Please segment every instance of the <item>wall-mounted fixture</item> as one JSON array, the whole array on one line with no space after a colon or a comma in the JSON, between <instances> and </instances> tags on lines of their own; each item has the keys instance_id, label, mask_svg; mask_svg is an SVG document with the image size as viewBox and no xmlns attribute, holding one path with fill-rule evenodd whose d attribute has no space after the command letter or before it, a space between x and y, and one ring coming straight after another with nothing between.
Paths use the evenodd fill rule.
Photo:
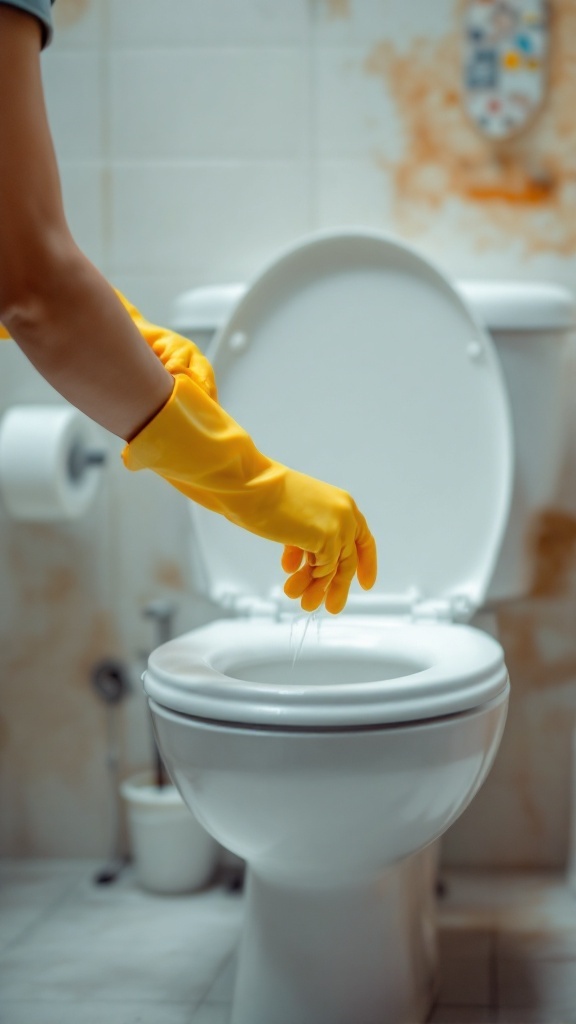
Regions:
<instances>
[{"instance_id":1,"label":"wall-mounted fixture","mask_svg":"<svg viewBox=\"0 0 576 1024\"><path fill-rule=\"evenodd\" d=\"M464 43L463 100L465 109L477 129L485 136L494 141L506 140L517 135L530 126L544 103L547 85L547 70L549 50L549 29L550 13L548 0L469 0L463 23Z\"/></svg>"}]
</instances>

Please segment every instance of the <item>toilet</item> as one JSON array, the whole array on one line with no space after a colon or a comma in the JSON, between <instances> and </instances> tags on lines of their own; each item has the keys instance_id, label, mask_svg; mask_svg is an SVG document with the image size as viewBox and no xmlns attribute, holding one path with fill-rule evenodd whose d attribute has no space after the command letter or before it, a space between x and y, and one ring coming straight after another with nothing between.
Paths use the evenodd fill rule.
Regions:
<instances>
[{"instance_id":1,"label":"toilet","mask_svg":"<svg viewBox=\"0 0 576 1024\"><path fill-rule=\"evenodd\" d=\"M557 286L468 284L456 286L412 248L379 232L348 230L314 234L279 254L248 287L190 295L179 302L179 329L218 326L210 351L222 404L252 435L257 445L279 460L350 490L378 540L380 567L376 588L366 594L353 588L344 614L306 616L282 595L279 547L237 529L222 518L191 504L191 531L196 577L216 608L215 620L154 650L143 678L157 739L171 777L197 818L218 841L247 862L246 904L230 1024L415 1024L426 1019L435 998L437 981L434 900L436 841L470 803L491 768L504 728L510 687L503 650L492 634L479 626L478 612L526 591L529 580L527 539L535 514L552 499L561 461L565 411L563 362L575 312L572 296Z\"/></svg>"}]
</instances>

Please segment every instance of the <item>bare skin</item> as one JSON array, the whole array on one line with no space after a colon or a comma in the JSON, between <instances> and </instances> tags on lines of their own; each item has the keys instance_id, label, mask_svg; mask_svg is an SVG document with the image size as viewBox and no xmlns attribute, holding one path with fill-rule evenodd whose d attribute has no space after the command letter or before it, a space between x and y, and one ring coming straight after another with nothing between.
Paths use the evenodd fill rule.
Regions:
<instances>
[{"instance_id":1,"label":"bare skin","mask_svg":"<svg viewBox=\"0 0 576 1024\"><path fill-rule=\"evenodd\" d=\"M140 334L109 284L78 248L68 228L63 207L59 175L45 107L40 70L41 27L35 17L0 2L0 320L30 361L62 396L108 430L126 440L132 439L169 399L175 382Z\"/></svg>"}]
</instances>

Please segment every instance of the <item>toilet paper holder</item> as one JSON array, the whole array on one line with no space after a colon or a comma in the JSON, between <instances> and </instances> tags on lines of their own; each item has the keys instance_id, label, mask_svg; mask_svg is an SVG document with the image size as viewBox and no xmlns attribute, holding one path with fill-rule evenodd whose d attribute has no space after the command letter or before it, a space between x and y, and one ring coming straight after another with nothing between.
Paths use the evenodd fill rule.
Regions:
<instances>
[{"instance_id":1,"label":"toilet paper holder","mask_svg":"<svg viewBox=\"0 0 576 1024\"><path fill-rule=\"evenodd\" d=\"M79 441L72 446L69 456L68 463L68 470L69 476L72 481L77 482L90 467L97 466L101 466L105 464L109 455L106 450L101 448L86 446Z\"/></svg>"},{"instance_id":2,"label":"toilet paper holder","mask_svg":"<svg viewBox=\"0 0 576 1024\"><path fill-rule=\"evenodd\" d=\"M94 432L94 424L78 410L68 404L52 405L16 405L6 410L0 421L0 492L3 507L11 518L18 521L45 522L61 522L77 518L87 512L98 490L102 467L108 460L106 445Z\"/></svg>"}]
</instances>

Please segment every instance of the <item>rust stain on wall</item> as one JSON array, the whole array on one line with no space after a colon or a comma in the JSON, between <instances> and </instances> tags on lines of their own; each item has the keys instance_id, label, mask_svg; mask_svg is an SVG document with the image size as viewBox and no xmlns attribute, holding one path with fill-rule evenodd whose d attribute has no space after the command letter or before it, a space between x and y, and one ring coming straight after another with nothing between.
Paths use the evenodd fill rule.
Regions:
<instances>
[{"instance_id":1,"label":"rust stain on wall","mask_svg":"<svg viewBox=\"0 0 576 1024\"><path fill-rule=\"evenodd\" d=\"M186 586L186 582L180 566L175 562L166 560L158 563L155 568L154 577L158 584L179 591L184 591Z\"/></svg>"},{"instance_id":2,"label":"rust stain on wall","mask_svg":"<svg viewBox=\"0 0 576 1024\"><path fill-rule=\"evenodd\" d=\"M86 535L70 537L63 531L39 526L13 528L5 569L18 628L4 636L0 649L2 688L2 709L8 728L0 730L0 761L11 803L2 813L5 823L3 844L12 855L47 853L37 831L35 794L59 789L86 808L87 815L97 813L100 789L104 783L97 773L103 772L106 738L104 713L90 686L90 669L99 658L116 654L120 646L111 614L101 607L94 584L99 550L86 542Z\"/></svg>"},{"instance_id":3,"label":"rust stain on wall","mask_svg":"<svg viewBox=\"0 0 576 1024\"><path fill-rule=\"evenodd\" d=\"M531 588L531 597L557 596L569 593L576 562L576 516L562 510L548 509L543 511L534 524L529 542L533 568L533 578Z\"/></svg>"},{"instance_id":4,"label":"rust stain on wall","mask_svg":"<svg viewBox=\"0 0 576 1024\"><path fill-rule=\"evenodd\" d=\"M64 29L70 27L82 19L88 12L91 6L91 0L59 0L54 9L55 22L58 28Z\"/></svg>"},{"instance_id":5,"label":"rust stain on wall","mask_svg":"<svg viewBox=\"0 0 576 1024\"><path fill-rule=\"evenodd\" d=\"M463 229L473 230L478 247L496 246L511 238L520 243L526 255L549 251L568 256L576 253L576 4L573 0L553 0L549 88L545 105L535 124L517 139L497 144L483 138L468 120L461 102L462 47L461 24L466 3L462 0L455 2L453 30L437 40L418 38L402 53L388 39L378 43L365 60L364 71L380 79L395 101L404 132L404 153L397 161L382 153L376 155L377 164L392 179L396 201L395 216L402 230L411 234L426 228L431 213L456 197L466 205L460 216Z\"/></svg>"},{"instance_id":6,"label":"rust stain on wall","mask_svg":"<svg viewBox=\"0 0 576 1024\"><path fill-rule=\"evenodd\" d=\"M351 10L350 9L350 0L325 0L328 13L332 19L341 18L346 18L350 17Z\"/></svg>"}]
</instances>

